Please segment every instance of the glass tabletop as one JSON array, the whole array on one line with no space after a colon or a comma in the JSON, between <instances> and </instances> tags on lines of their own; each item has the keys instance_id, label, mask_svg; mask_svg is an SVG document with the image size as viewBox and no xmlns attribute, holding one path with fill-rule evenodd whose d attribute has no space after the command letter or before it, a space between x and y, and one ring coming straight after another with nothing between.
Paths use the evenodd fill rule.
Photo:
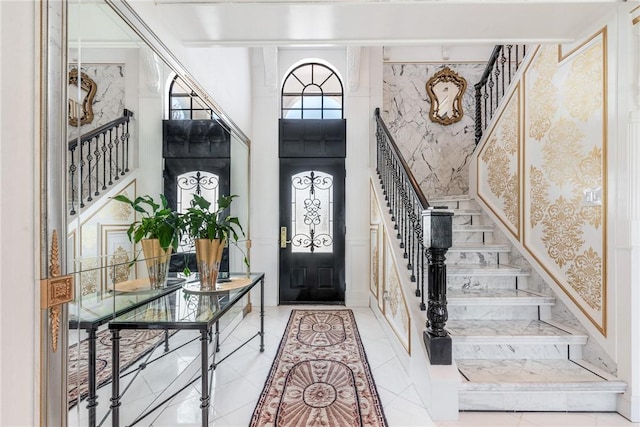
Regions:
<instances>
[{"instance_id":1,"label":"glass tabletop","mask_svg":"<svg viewBox=\"0 0 640 427\"><path fill-rule=\"evenodd\" d=\"M220 284L220 289L207 292L190 290L189 282L175 291L148 302L113 319L109 324L109 329L207 329L225 313L255 286L264 277L264 273L251 273L248 277L246 274L230 276L231 281Z\"/></svg>"},{"instance_id":2,"label":"glass tabletop","mask_svg":"<svg viewBox=\"0 0 640 427\"><path fill-rule=\"evenodd\" d=\"M69 303L69 327L74 328L79 327L83 329L92 328L96 328L121 314L165 295L172 293L181 288L186 279L182 278L169 278L165 287L157 289L151 289L147 286L141 284L137 284L130 289L122 290L118 288L102 294L98 297L94 298L85 298L80 302Z\"/></svg>"}]
</instances>

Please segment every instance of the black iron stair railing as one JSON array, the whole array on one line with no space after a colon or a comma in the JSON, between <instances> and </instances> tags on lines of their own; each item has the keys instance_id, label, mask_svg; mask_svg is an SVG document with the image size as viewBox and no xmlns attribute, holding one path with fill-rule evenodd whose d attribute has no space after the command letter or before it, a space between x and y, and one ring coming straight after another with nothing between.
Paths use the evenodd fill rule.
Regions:
<instances>
[{"instance_id":1,"label":"black iron stair railing","mask_svg":"<svg viewBox=\"0 0 640 427\"><path fill-rule=\"evenodd\" d=\"M416 283L415 295L421 298L420 306L423 311L425 307L424 297L425 269L424 256L425 250L422 226L422 212L430 207L428 202L380 115L378 107L375 111L377 127L377 170L383 190L387 206L394 222L394 227L397 233L396 237L400 240L400 246L403 250L403 256L407 261L407 266L411 274L411 281Z\"/></svg>"},{"instance_id":2,"label":"black iron stair railing","mask_svg":"<svg viewBox=\"0 0 640 427\"><path fill-rule=\"evenodd\" d=\"M426 329L424 333L424 340L431 363L438 365L450 365L452 358L451 338L445 328L447 317L445 253L451 247L452 227L452 212L444 209L432 208L428 202L383 120L378 107L375 111L377 146L377 169L386 203L396 231L411 278L416 284L415 295L420 298L420 309L427 311ZM425 265L428 265L427 284L428 288L426 305L424 288L425 280Z\"/></svg>"},{"instance_id":3,"label":"black iron stair railing","mask_svg":"<svg viewBox=\"0 0 640 427\"><path fill-rule=\"evenodd\" d=\"M482 137L484 131L487 127L516 74L526 54L526 45L496 45L488 62L484 72L479 82L474 85L475 91L475 141L477 145Z\"/></svg>"},{"instance_id":4,"label":"black iron stair railing","mask_svg":"<svg viewBox=\"0 0 640 427\"><path fill-rule=\"evenodd\" d=\"M134 113L129 110L125 109L121 117L68 142L69 164L68 172L70 196L70 215L76 215L76 207L84 208L88 202L92 201L122 176L129 172L129 122Z\"/></svg>"}]
</instances>

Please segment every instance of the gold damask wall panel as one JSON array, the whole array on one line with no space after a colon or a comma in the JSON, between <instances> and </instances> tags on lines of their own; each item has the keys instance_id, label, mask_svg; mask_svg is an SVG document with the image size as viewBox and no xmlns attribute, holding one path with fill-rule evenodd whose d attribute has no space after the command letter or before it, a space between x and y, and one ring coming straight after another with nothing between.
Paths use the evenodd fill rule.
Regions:
<instances>
[{"instance_id":1,"label":"gold damask wall panel","mask_svg":"<svg viewBox=\"0 0 640 427\"><path fill-rule=\"evenodd\" d=\"M520 219L520 152L521 140L520 131L521 127L520 120L520 85L517 84L495 124L489 131L487 138L478 155L478 181L484 184L478 188L478 195L503 223L515 237L519 239Z\"/></svg>"},{"instance_id":2,"label":"gold damask wall panel","mask_svg":"<svg viewBox=\"0 0 640 427\"><path fill-rule=\"evenodd\" d=\"M408 308L398 273L397 267L392 254L392 245L397 243L391 240L389 235L385 235L384 270L384 308L383 312L386 320L400 342L408 353L411 354L411 333L410 335L411 322Z\"/></svg>"},{"instance_id":3,"label":"gold damask wall panel","mask_svg":"<svg viewBox=\"0 0 640 427\"><path fill-rule=\"evenodd\" d=\"M522 243L540 264L602 333L606 335L606 177L605 171L606 151L606 51L607 41L605 28L571 51L564 51L560 46L544 46L539 49L524 75L523 200ZM586 194L600 194L600 203L587 201Z\"/></svg>"},{"instance_id":4,"label":"gold damask wall panel","mask_svg":"<svg viewBox=\"0 0 640 427\"><path fill-rule=\"evenodd\" d=\"M90 297L98 292L107 290L107 284L119 282L136 276L136 267L120 269L116 271L105 267L126 263L125 256L129 261L133 261L135 257L133 245L129 241L126 233L130 223L135 219L135 213L130 206L113 200L109 200L82 221L78 235L82 238L78 243L76 257L80 257L74 268L79 268L80 264L85 271L88 267L102 269L84 273L81 277L80 286L82 297ZM134 180L118 193L123 194L132 199L136 198L136 180Z\"/></svg>"}]
</instances>

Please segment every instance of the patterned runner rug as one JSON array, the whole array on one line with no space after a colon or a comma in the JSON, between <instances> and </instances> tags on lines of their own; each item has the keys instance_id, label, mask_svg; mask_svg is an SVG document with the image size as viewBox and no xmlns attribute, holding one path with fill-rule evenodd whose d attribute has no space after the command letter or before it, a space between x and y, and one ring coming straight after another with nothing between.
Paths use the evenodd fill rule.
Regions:
<instances>
[{"instance_id":1,"label":"patterned runner rug","mask_svg":"<svg viewBox=\"0 0 640 427\"><path fill-rule=\"evenodd\" d=\"M250 427L278 426L289 427L325 426L330 427L373 426L387 426L386 421L353 314L352 310L293 310L265 385L254 412Z\"/></svg>"},{"instance_id":2,"label":"patterned runner rug","mask_svg":"<svg viewBox=\"0 0 640 427\"><path fill-rule=\"evenodd\" d=\"M69 347L68 360L68 405L69 409L88 396L88 347L87 340L82 340L78 350L78 344L74 344ZM120 359L121 372L154 349L155 345L164 340L164 331L152 330L123 330L121 334ZM109 330L98 331L96 342L96 388L111 382L111 334ZM176 331L170 331L171 335Z\"/></svg>"}]
</instances>

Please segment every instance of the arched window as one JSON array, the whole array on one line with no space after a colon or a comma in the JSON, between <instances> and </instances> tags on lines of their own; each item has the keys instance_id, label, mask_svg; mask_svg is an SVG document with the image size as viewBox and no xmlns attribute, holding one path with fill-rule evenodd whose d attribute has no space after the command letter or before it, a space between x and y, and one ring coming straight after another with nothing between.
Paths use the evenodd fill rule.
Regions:
<instances>
[{"instance_id":1,"label":"arched window","mask_svg":"<svg viewBox=\"0 0 640 427\"><path fill-rule=\"evenodd\" d=\"M282 88L281 105L282 110L281 117L285 119L343 119L343 88L342 83L337 74L331 68L319 63L305 63L293 69L286 77Z\"/></svg>"},{"instance_id":2,"label":"arched window","mask_svg":"<svg viewBox=\"0 0 640 427\"><path fill-rule=\"evenodd\" d=\"M218 117L200 98L197 93L192 90L177 74L172 81L169 88L169 114L168 118L171 120L203 120L218 119Z\"/></svg>"}]
</instances>

